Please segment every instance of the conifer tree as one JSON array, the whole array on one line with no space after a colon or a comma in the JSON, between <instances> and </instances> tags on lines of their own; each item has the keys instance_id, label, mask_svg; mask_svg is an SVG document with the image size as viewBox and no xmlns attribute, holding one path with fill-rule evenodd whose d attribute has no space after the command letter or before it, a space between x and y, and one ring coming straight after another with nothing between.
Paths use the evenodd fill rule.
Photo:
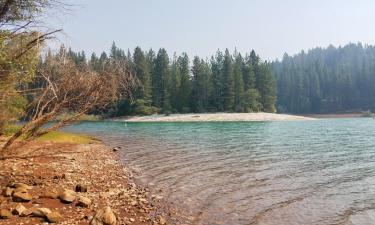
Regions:
<instances>
[{"instance_id":1,"label":"conifer tree","mask_svg":"<svg viewBox=\"0 0 375 225\"><path fill-rule=\"evenodd\" d=\"M169 60L168 55L165 49L161 48L158 52L157 56L155 60L155 66L153 75L152 79L153 91L153 102L156 107L162 108L162 111L167 112L171 110L170 100L170 96L168 92L169 80Z\"/></svg>"},{"instance_id":2,"label":"conifer tree","mask_svg":"<svg viewBox=\"0 0 375 225\"><path fill-rule=\"evenodd\" d=\"M150 75L150 71L148 67L148 63L144 54L140 47L136 47L134 51L133 58L134 70L135 74L134 74L139 81L140 83L139 87L137 89L137 93L136 97L140 99L142 99L146 101L151 101L151 88Z\"/></svg>"},{"instance_id":3,"label":"conifer tree","mask_svg":"<svg viewBox=\"0 0 375 225\"><path fill-rule=\"evenodd\" d=\"M176 103L176 107L179 112L185 112L185 113L190 111L190 105L191 85L189 69L189 58L187 54L183 53L178 59L178 68L180 75L180 88L179 88L177 96L178 96L178 100Z\"/></svg>"},{"instance_id":4,"label":"conifer tree","mask_svg":"<svg viewBox=\"0 0 375 225\"><path fill-rule=\"evenodd\" d=\"M241 54L237 53L235 53L234 73L234 110L237 112L243 112L244 110L244 87L243 76L243 72L242 68L244 63Z\"/></svg>"},{"instance_id":5,"label":"conifer tree","mask_svg":"<svg viewBox=\"0 0 375 225\"><path fill-rule=\"evenodd\" d=\"M228 49L226 49L224 57L223 65L222 70L223 80L222 78L223 90L223 96L222 94L223 102L223 110L226 111L233 111L234 101L234 85L233 64L233 60L231 54L230 54Z\"/></svg>"}]
</instances>

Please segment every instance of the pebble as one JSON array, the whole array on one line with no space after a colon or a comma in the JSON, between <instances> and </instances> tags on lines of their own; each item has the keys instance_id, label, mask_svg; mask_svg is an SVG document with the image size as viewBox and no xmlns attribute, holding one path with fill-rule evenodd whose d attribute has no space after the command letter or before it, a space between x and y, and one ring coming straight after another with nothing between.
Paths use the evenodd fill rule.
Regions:
<instances>
[{"instance_id":1,"label":"pebble","mask_svg":"<svg viewBox=\"0 0 375 225\"><path fill-rule=\"evenodd\" d=\"M21 215L26 209L26 207L25 207L20 203L19 203L13 208L12 213L15 215Z\"/></svg>"},{"instance_id":2,"label":"pebble","mask_svg":"<svg viewBox=\"0 0 375 225\"><path fill-rule=\"evenodd\" d=\"M51 213L50 213L46 215L46 220L47 218L48 222L53 223L57 223L61 222L63 218L59 212L53 212Z\"/></svg>"},{"instance_id":3,"label":"pebble","mask_svg":"<svg viewBox=\"0 0 375 225\"><path fill-rule=\"evenodd\" d=\"M1 209L0 212L0 218L3 219L9 219L13 216L11 212L9 210L5 209Z\"/></svg>"},{"instance_id":4,"label":"pebble","mask_svg":"<svg viewBox=\"0 0 375 225\"><path fill-rule=\"evenodd\" d=\"M90 199L86 197L80 196L78 199L77 205L79 206L86 207L86 208L90 206L92 202L91 201Z\"/></svg>"},{"instance_id":5,"label":"pebble","mask_svg":"<svg viewBox=\"0 0 375 225\"><path fill-rule=\"evenodd\" d=\"M29 202L32 198L32 197L29 193L21 192L17 192L13 193L13 194L12 198L14 202Z\"/></svg>"},{"instance_id":6,"label":"pebble","mask_svg":"<svg viewBox=\"0 0 375 225\"><path fill-rule=\"evenodd\" d=\"M62 193L61 193L59 197L62 202L67 203L72 203L76 198L75 193L73 191L69 190L66 190Z\"/></svg>"},{"instance_id":7,"label":"pebble","mask_svg":"<svg viewBox=\"0 0 375 225\"><path fill-rule=\"evenodd\" d=\"M78 192L87 192L88 189L86 185L84 185L78 184L77 186L76 184L75 191Z\"/></svg>"},{"instance_id":8,"label":"pebble","mask_svg":"<svg viewBox=\"0 0 375 225\"><path fill-rule=\"evenodd\" d=\"M117 223L116 217L110 207L106 207L98 211L90 222L90 225L103 225L101 224L110 225L116 225Z\"/></svg>"}]
</instances>

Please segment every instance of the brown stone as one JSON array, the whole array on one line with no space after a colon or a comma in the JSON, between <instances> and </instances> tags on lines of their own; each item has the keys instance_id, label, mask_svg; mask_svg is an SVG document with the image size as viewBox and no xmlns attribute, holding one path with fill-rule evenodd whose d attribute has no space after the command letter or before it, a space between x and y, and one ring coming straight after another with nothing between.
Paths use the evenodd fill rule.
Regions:
<instances>
[{"instance_id":1,"label":"brown stone","mask_svg":"<svg viewBox=\"0 0 375 225\"><path fill-rule=\"evenodd\" d=\"M23 217L29 216L33 214L37 209L38 211L38 209L34 207L30 207L32 208L29 208L22 212L20 216Z\"/></svg>"},{"instance_id":2,"label":"brown stone","mask_svg":"<svg viewBox=\"0 0 375 225\"><path fill-rule=\"evenodd\" d=\"M41 196L41 198L46 198L55 199L59 198L59 194L56 192L52 190L46 190Z\"/></svg>"},{"instance_id":3,"label":"brown stone","mask_svg":"<svg viewBox=\"0 0 375 225\"><path fill-rule=\"evenodd\" d=\"M78 192L87 192L88 189L86 185L84 185L78 184L77 186L76 184L75 191Z\"/></svg>"},{"instance_id":4,"label":"brown stone","mask_svg":"<svg viewBox=\"0 0 375 225\"><path fill-rule=\"evenodd\" d=\"M75 192L74 192L70 190L66 190L62 193L61 193L59 197L62 202L65 203L71 203L76 199Z\"/></svg>"},{"instance_id":5,"label":"brown stone","mask_svg":"<svg viewBox=\"0 0 375 225\"><path fill-rule=\"evenodd\" d=\"M38 208L32 212L32 215L36 217L40 217L43 218L47 216L47 214L49 214L53 212L50 209L46 208Z\"/></svg>"},{"instance_id":6,"label":"brown stone","mask_svg":"<svg viewBox=\"0 0 375 225\"><path fill-rule=\"evenodd\" d=\"M13 188L17 188L15 189L19 188L22 188L28 190L32 189L31 188L30 186L22 183L14 183L12 182L7 185L7 186Z\"/></svg>"},{"instance_id":7,"label":"brown stone","mask_svg":"<svg viewBox=\"0 0 375 225\"><path fill-rule=\"evenodd\" d=\"M3 196L8 197L10 197L12 194L14 189L10 188L11 187L6 187L3 191Z\"/></svg>"},{"instance_id":8,"label":"brown stone","mask_svg":"<svg viewBox=\"0 0 375 225\"><path fill-rule=\"evenodd\" d=\"M32 196L28 193L19 192L15 192L12 197L13 201L18 202L29 202L32 198Z\"/></svg>"},{"instance_id":9,"label":"brown stone","mask_svg":"<svg viewBox=\"0 0 375 225\"><path fill-rule=\"evenodd\" d=\"M53 212L46 215L46 217L47 221L51 223L57 223L61 222L63 218L60 213L56 212Z\"/></svg>"},{"instance_id":10,"label":"brown stone","mask_svg":"<svg viewBox=\"0 0 375 225\"><path fill-rule=\"evenodd\" d=\"M86 208L90 206L92 202L91 201L90 199L86 197L80 196L78 199L77 205L79 206L86 207Z\"/></svg>"},{"instance_id":11,"label":"brown stone","mask_svg":"<svg viewBox=\"0 0 375 225\"><path fill-rule=\"evenodd\" d=\"M106 207L98 211L90 222L90 225L116 225L117 222L116 217L111 208L110 207Z\"/></svg>"},{"instance_id":12,"label":"brown stone","mask_svg":"<svg viewBox=\"0 0 375 225\"><path fill-rule=\"evenodd\" d=\"M13 216L11 212L9 210L5 209L1 209L0 212L0 218L3 219L9 219Z\"/></svg>"},{"instance_id":13,"label":"brown stone","mask_svg":"<svg viewBox=\"0 0 375 225\"><path fill-rule=\"evenodd\" d=\"M20 203L18 203L15 207L14 209L13 207L12 214L16 215L20 215L27 209Z\"/></svg>"}]
</instances>

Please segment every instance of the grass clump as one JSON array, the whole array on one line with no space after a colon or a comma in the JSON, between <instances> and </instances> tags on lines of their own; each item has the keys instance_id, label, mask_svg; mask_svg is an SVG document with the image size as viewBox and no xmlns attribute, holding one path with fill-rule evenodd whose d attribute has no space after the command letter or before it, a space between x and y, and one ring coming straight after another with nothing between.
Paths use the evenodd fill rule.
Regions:
<instances>
[{"instance_id":1,"label":"grass clump","mask_svg":"<svg viewBox=\"0 0 375 225\"><path fill-rule=\"evenodd\" d=\"M89 136L88 135L76 134L69 133L57 131L53 131L53 132L48 133L36 139L38 141L49 141L57 143L66 143L83 144L87 144L93 141L93 139Z\"/></svg>"},{"instance_id":2,"label":"grass clump","mask_svg":"<svg viewBox=\"0 0 375 225\"><path fill-rule=\"evenodd\" d=\"M56 143L63 143L82 144L87 144L96 140L91 137L87 135L81 134L76 134L59 131L54 131L49 133L48 133L36 139L36 141L42 141L40 142L48 141ZM18 131L21 127L22 126L16 125L7 125L4 130L4 136L10 137L12 135Z\"/></svg>"}]
</instances>

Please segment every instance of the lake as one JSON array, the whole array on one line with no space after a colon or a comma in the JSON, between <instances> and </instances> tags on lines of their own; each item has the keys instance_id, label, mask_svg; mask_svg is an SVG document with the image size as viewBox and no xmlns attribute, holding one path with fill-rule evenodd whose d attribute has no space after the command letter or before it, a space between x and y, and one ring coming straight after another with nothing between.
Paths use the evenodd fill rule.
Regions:
<instances>
[{"instance_id":1,"label":"lake","mask_svg":"<svg viewBox=\"0 0 375 225\"><path fill-rule=\"evenodd\" d=\"M191 224L265 224L269 225L362 224L375 224L375 120L368 118L354 118L352 119L323 119L311 121L287 122L214 122L192 123L135 123L113 122L87 122L68 127L70 131L89 133L97 136L110 146L123 146L119 153L125 165L138 172L136 177L139 181L149 185L154 190L162 189L165 200L176 203L176 209L181 217L180 222Z\"/></svg>"}]
</instances>

